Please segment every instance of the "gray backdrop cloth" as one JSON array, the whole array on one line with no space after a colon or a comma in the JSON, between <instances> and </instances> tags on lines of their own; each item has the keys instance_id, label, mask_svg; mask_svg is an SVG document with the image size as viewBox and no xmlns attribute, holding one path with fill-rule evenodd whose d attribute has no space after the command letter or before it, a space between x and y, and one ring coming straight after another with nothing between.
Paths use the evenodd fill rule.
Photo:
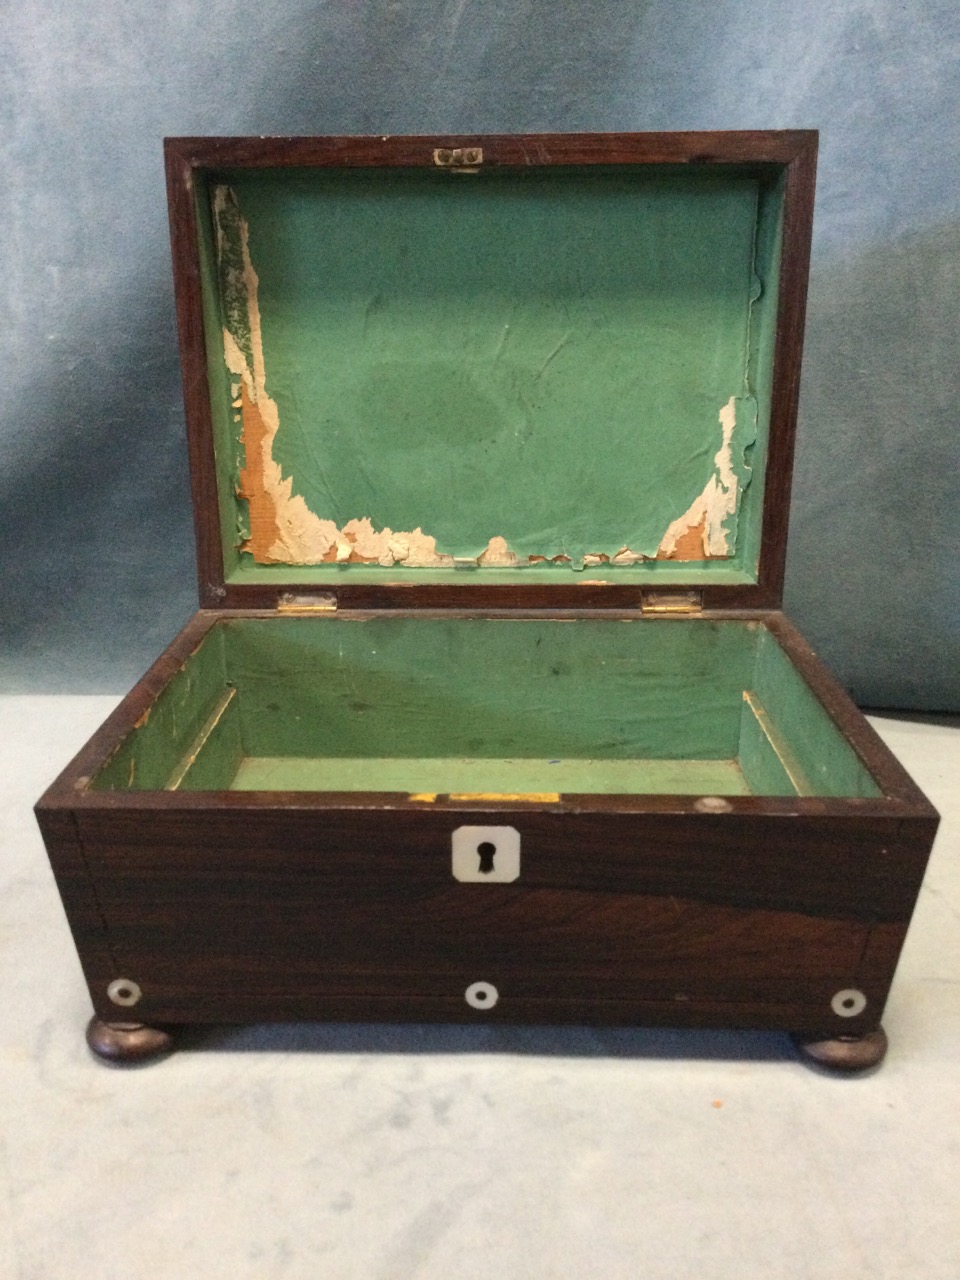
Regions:
<instances>
[{"instance_id":1,"label":"gray backdrop cloth","mask_svg":"<svg viewBox=\"0 0 960 1280\"><path fill-rule=\"evenodd\" d=\"M960 707L960 470L958 466L958 295L960 291L960 7L955 0L764 0L660 0L547 3L543 0L329 3L223 0L25 0L5 6L0 67L0 217L5 375L1 381L0 686L8 691L122 691L139 675L195 608L193 552L161 160L163 134L445 132L820 127L821 166L785 607L861 704L946 711Z\"/></svg>"}]
</instances>

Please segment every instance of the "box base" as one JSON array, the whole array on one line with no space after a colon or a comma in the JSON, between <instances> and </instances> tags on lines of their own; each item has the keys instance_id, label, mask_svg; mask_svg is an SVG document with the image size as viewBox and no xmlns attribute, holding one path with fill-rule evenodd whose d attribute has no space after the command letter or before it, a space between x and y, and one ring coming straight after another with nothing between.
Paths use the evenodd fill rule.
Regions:
<instances>
[{"instance_id":1,"label":"box base","mask_svg":"<svg viewBox=\"0 0 960 1280\"><path fill-rule=\"evenodd\" d=\"M176 1048L175 1030L170 1028L149 1027L139 1023L111 1023L94 1016L86 1028L86 1041L94 1056L111 1066L134 1066L155 1061L166 1056ZM882 1026L861 1036L848 1036L831 1039L814 1039L798 1033L791 1036L802 1062L837 1074L857 1074L879 1067L887 1054L888 1039Z\"/></svg>"}]
</instances>

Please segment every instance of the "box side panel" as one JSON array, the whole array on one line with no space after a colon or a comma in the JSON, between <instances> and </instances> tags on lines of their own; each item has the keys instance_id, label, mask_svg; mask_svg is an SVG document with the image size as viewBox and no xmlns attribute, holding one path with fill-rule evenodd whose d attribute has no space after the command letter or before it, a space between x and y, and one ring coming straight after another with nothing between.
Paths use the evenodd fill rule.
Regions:
<instances>
[{"instance_id":1,"label":"box side panel","mask_svg":"<svg viewBox=\"0 0 960 1280\"><path fill-rule=\"evenodd\" d=\"M812 699L833 725L850 752L871 777L883 796L897 802L917 821L932 820L935 832L938 815L929 801L837 681L814 652L807 641L781 612L767 615L764 626L770 635L765 637L762 661L768 661L775 671L786 661L801 677L804 697ZM779 655L773 654L771 640L775 640L781 651Z\"/></svg>"},{"instance_id":2,"label":"box side panel","mask_svg":"<svg viewBox=\"0 0 960 1280\"><path fill-rule=\"evenodd\" d=\"M185 655L170 677L118 745L111 757L90 784L96 790L163 789L182 776L202 746L210 722L224 706L226 683L222 626L214 626L203 638L192 653Z\"/></svg>"},{"instance_id":3,"label":"box side panel","mask_svg":"<svg viewBox=\"0 0 960 1280\"><path fill-rule=\"evenodd\" d=\"M170 790L193 791L223 791L230 788L244 759L244 750L237 688L228 683L196 735L180 759L168 783Z\"/></svg>"},{"instance_id":4,"label":"box side panel","mask_svg":"<svg viewBox=\"0 0 960 1280\"><path fill-rule=\"evenodd\" d=\"M109 928L97 895L95 880L88 867L74 814L68 810L44 808L41 804L36 810L36 815L61 900L85 976L92 991L117 975L113 953L110 945Z\"/></svg>"},{"instance_id":5,"label":"box side panel","mask_svg":"<svg viewBox=\"0 0 960 1280\"><path fill-rule=\"evenodd\" d=\"M758 716L755 702L746 695L742 701L738 758L740 768L752 794L763 796L786 796L798 794L797 780L790 773L785 765L782 752L777 751L771 734Z\"/></svg>"},{"instance_id":6,"label":"box side panel","mask_svg":"<svg viewBox=\"0 0 960 1280\"><path fill-rule=\"evenodd\" d=\"M153 705L203 642L211 628L215 626L219 615L213 611L198 611L99 728L49 786L39 802L37 811L72 810L75 805L84 805L93 778L110 763L119 748L133 732L149 722Z\"/></svg>"},{"instance_id":7,"label":"box side panel","mask_svg":"<svg viewBox=\"0 0 960 1280\"><path fill-rule=\"evenodd\" d=\"M767 740L799 794L875 798L882 795L882 790L771 633L765 630L760 633L757 649L757 663L752 685L745 695L744 721L756 721L756 727Z\"/></svg>"}]
</instances>

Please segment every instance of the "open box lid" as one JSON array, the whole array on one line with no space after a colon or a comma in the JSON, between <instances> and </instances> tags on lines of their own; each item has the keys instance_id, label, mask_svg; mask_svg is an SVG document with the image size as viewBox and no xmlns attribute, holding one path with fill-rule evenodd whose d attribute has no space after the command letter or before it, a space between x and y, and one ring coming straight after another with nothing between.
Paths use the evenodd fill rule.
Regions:
<instances>
[{"instance_id":1,"label":"open box lid","mask_svg":"<svg viewBox=\"0 0 960 1280\"><path fill-rule=\"evenodd\" d=\"M372 138L172 139L165 145L202 604L238 608L333 600L345 607L632 607L657 600L710 608L768 608L780 605L810 242L817 134L788 132Z\"/></svg>"}]
</instances>

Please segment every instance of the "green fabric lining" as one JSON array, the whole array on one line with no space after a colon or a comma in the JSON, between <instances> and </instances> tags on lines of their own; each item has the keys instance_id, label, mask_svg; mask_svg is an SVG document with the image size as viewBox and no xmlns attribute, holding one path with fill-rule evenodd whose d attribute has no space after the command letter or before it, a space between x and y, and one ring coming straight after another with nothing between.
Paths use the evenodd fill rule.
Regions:
<instances>
[{"instance_id":1,"label":"green fabric lining","mask_svg":"<svg viewBox=\"0 0 960 1280\"><path fill-rule=\"evenodd\" d=\"M655 626L611 620L541 621L380 618L365 620L303 618L267 626L236 619L225 626L229 667L239 688L245 746L252 755L486 756L731 758L736 754L740 698L753 666L752 644L743 642L749 625Z\"/></svg>"},{"instance_id":2,"label":"green fabric lining","mask_svg":"<svg viewBox=\"0 0 960 1280\"><path fill-rule=\"evenodd\" d=\"M720 411L732 395L739 400L731 463L740 483L741 510L724 520L733 556L694 564L707 581L752 580L756 573L779 263L781 188L771 178L720 167L492 170L467 179L429 170L238 171L210 176L210 185L229 184L249 225L249 255L257 272L267 390L280 411L273 456L313 513L340 525L368 515L377 529L422 530L438 539L438 552L475 558L496 535L521 557L567 555L578 569L585 554L615 555L623 546L648 556L716 473ZM232 285L237 266L227 244L224 287L218 289L207 193L202 242L205 309L227 572L232 581L323 580L336 573L384 575L375 564L308 569L260 566L236 549L247 516L236 492L238 429L220 338L224 320L243 341ZM682 561L602 567L603 574L692 576ZM482 570L512 580L531 572L523 562L516 570ZM391 575L450 574L397 566ZM570 563L536 572L570 574Z\"/></svg>"},{"instance_id":3,"label":"green fabric lining","mask_svg":"<svg viewBox=\"0 0 960 1280\"><path fill-rule=\"evenodd\" d=\"M749 794L749 788L735 760L682 760L538 759L526 757L511 759L474 759L370 757L352 758L305 758L284 756L280 757L246 757L230 780L231 790L323 790L368 791L374 788L412 793L460 793L539 794L562 793L685 794Z\"/></svg>"},{"instance_id":4,"label":"green fabric lining","mask_svg":"<svg viewBox=\"0 0 960 1280\"><path fill-rule=\"evenodd\" d=\"M119 790L164 789L222 696L227 682L224 658L224 631L215 626L180 670L172 677L149 709L92 781L94 789ZM224 769L217 765L212 776L223 778ZM218 737L212 747L219 757L221 749Z\"/></svg>"},{"instance_id":5,"label":"green fabric lining","mask_svg":"<svg viewBox=\"0 0 960 1280\"><path fill-rule=\"evenodd\" d=\"M761 631L758 638L756 671L753 687L776 732L788 745L790 753L802 770L811 795L877 797L882 793L856 754L835 727L827 713L808 687L799 677L786 655L769 632Z\"/></svg>"},{"instance_id":6,"label":"green fabric lining","mask_svg":"<svg viewBox=\"0 0 960 1280\"><path fill-rule=\"evenodd\" d=\"M396 617L351 618L228 619L218 623L96 777L95 788L214 790L237 788L447 791L649 793L877 796L880 790L763 625L743 620L643 619L512 620Z\"/></svg>"}]
</instances>

